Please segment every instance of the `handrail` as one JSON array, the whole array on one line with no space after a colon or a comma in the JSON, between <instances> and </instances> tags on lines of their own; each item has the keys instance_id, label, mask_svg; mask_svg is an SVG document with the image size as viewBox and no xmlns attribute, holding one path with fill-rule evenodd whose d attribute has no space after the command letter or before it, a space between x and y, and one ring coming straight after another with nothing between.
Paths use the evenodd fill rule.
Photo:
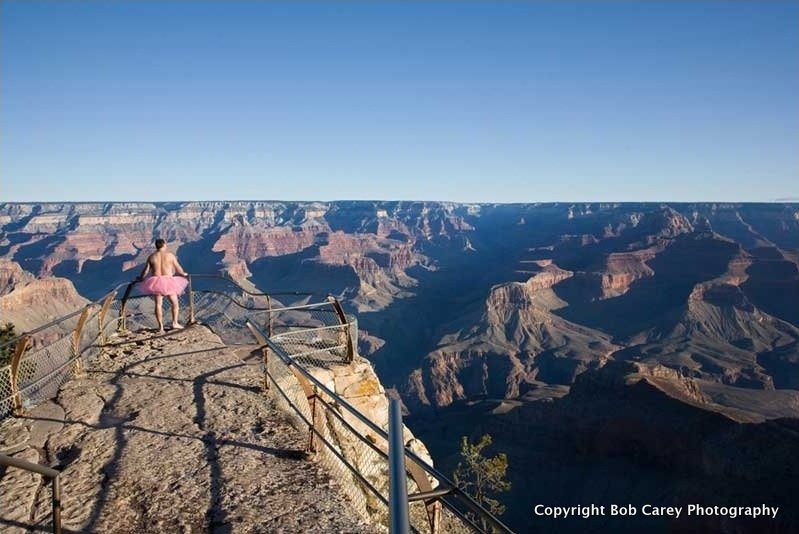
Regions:
<instances>
[{"instance_id":1,"label":"handrail","mask_svg":"<svg viewBox=\"0 0 799 534\"><path fill-rule=\"evenodd\" d=\"M325 436L316 427L313 422L308 420L306 416L292 403L290 399L274 378L270 376L277 390L300 418L311 430L315 435L321 439L336 456L353 474L362 483L380 500L387 506L389 502L380 493L363 475L350 465L339 451L332 447ZM379 449L366 439L357 434L359 438L373 447L376 451L381 452ZM347 426L349 424L344 421ZM337 413L333 410L332 413ZM350 430L353 427L349 426Z\"/></svg>"},{"instance_id":2,"label":"handrail","mask_svg":"<svg viewBox=\"0 0 799 534\"><path fill-rule=\"evenodd\" d=\"M141 281L136 279L120 283L106 293L100 298L87 304L80 308L65 315L52 320L31 330L21 333L13 338L0 343L0 347L15 343L25 335L29 336L38 333L55 325L78 315L83 312L85 308L102 303L109 295L114 294L122 288L126 288L125 294L121 300L125 301L130 298L133 287ZM221 280L233 286L238 290L248 295L268 297L281 296L324 296L320 293L308 292L253 292L238 284L234 279L218 275L201 273L188 275L194 278ZM283 308L272 308L271 311L285 311L293 309L302 309L302 307L285 307ZM250 308L237 303L243 308L254 311L270 311L270 308ZM194 292L217 293L221 295L228 296L221 292L199 289ZM328 303L321 302L302 306L310 307L315 304L324 305Z\"/></svg>"},{"instance_id":3,"label":"handrail","mask_svg":"<svg viewBox=\"0 0 799 534\"><path fill-rule=\"evenodd\" d=\"M271 313L276 312L307 309L329 305L328 301L290 307L272 308L271 306L263 307L251 306L247 306L239 302L228 294L211 289L197 289L191 288L191 294L198 293L215 294L226 297L228 300L238 307L245 310L255 312L266 312ZM238 284L235 280L218 275L206 274L191 274L187 276L191 285L192 279L211 279L220 280L229 284L246 295L257 297L264 297L269 301L272 297L279 296L317 296L321 294L317 293L291 292L280 292L270 293L254 292L250 291ZM139 296L131 297L132 289L142 280L136 279L126 284L122 284L118 287L126 286L125 292L121 300L120 316L124 315L127 303L132 298L139 298Z\"/></svg>"},{"instance_id":4,"label":"handrail","mask_svg":"<svg viewBox=\"0 0 799 534\"><path fill-rule=\"evenodd\" d=\"M141 280L136 279L118 284L98 299L89 303L74 311L50 321L31 330L23 332L10 339L0 343L1 348L18 342L22 337L36 334L82 313L86 308L96 305L102 304L107 297L118 292L121 288L126 287L125 295L120 299L123 303L129 299L133 288ZM234 279L215 274L200 273L188 275L194 278L209 279L217 279L230 284L240 291L251 296L271 297L276 296L322 296L322 293L308 292L275 292L271 293L250 291L237 283ZM230 298L233 302L246 309L253 311L288 311L294 309L302 309L302 307L262 308L253 308L244 306ZM194 292L216 293L229 297L221 292L199 289ZM323 306L328 302L321 302L302 306L311 307L316 304Z\"/></svg>"},{"instance_id":5,"label":"handrail","mask_svg":"<svg viewBox=\"0 0 799 534\"><path fill-rule=\"evenodd\" d=\"M380 437L388 442L389 436L385 431L355 408L347 401L332 391L303 366L298 364L281 346L267 337L260 326L248 320L247 325L258 332L266 340L266 346L276 354L283 362L287 366L299 373L314 386L334 400L337 405L345 409L360 422ZM405 448L405 457L417 464L427 473L451 490L447 495L457 499L471 511L487 521L495 529L502 533L513 534L513 531L455 484L447 477L429 464L410 449Z\"/></svg>"},{"instance_id":6,"label":"handrail","mask_svg":"<svg viewBox=\"0 0 799 534\"><path fill-rule=\"evenodd\" d=\"M276 308L264 307L252 307L246 306L239 302L229 295L219 291L203 289L196 290L195 288L194 293L216 294L224 297L228 299L237 306L248 311L255 312L280 312L307 309L320 308L333 305L330 302L326 301L294 306ZM274 296L274 294L267 295L265 294L262 296ZM335 313L334 309L329 313Z\"/></svg>"},{"instance_id":7,"label":"handrail","mask_svg":"<svg viewBox=\"0 0 799 534\"><path fill-rule=\"evenodd\" d=\"M263 292L253 292L239 285L234 279L216 274L201 273L197 274L190 274L189 276L196 278L213 279L219 279L230 283L238 288L245 293L252 296L275 296L279 295L284 296L309 296L320 295L320 293L308 292L269 292L271 293Z\"/></svg>"},{"instance_id":8,"label":"handrail","mask_svg":"<svg viewBox=\"0 0 799 534\"><path fill-rule=\"evenodd\" d=\"M54 534L60 534L62 530L61 527L61 497L60 472L55 469L35 463L16 458L0 453L0 465L22 469L39 474L52 480L52 512L53 530Z\"/></svg>"}]
</instances>

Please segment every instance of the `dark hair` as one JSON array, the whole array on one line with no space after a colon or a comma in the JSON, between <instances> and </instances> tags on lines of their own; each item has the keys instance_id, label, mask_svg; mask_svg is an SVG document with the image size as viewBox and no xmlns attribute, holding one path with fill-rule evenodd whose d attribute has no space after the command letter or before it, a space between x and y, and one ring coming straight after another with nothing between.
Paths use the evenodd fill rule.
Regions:
<instances>
[{"instance_id":1,"label":"dark hair","mask_svg":"<svg viewBox=\"0 0 799 534\"><path fill-rule=\"evenodd\" d=\"M161 238L159 238L155 240L155 245L157 250L158 249L159 250L164 247L165 243L165 240Z\"/></svg>"}]
</instances>

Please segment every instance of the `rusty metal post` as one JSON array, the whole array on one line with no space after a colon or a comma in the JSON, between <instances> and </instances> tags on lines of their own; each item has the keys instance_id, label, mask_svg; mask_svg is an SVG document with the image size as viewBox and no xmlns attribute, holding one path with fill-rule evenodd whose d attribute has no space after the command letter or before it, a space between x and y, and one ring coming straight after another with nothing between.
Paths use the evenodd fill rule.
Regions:
<instances>
[{"instance_id":1,"label":"rusty metal post","mask_svg":"<svg viewBox=\"0 0 799 534\"><path fill-rule=\"evenodd\" d=\"M317 419L316 415L316 399L318 395L318 390L316 385L312 386L309 380L295 366L290 364L288 367L300 386L307 400L311 413L311 427L309 431L310 436L309 441L309 450L314 451L314 428L321 434L323 430L321 419ZM246 325L256 339L259 344L267 346L266 339L248 319Z\"/></svg>"},{"instance_id":2,"label":"rusty metal post","mask_svg":"<svg viewBox=\"0 0 799 534\"><path fill-rule=\"evenodd\" d=\"M317 427L317 423L316 416L317 418L316 400L318 393L317 386L313 386L313 395L308 399L310 404L311 412L311 427L309 427L309 442L308 449L311 453L316 451L314 438L315 434L313 429Z\"/></svg>"},{"instance_id":3,"label":"rusty metal post","mask_svg":"<svg viewBox=\"0 0 799 534\"><path fill-rule=\"evenodd\" d=\"M52 508L53 534L61 534L62 530L61 523L61 485L59 476L52 477L52 489L53 495Z\"/></svg>"},{"instance_id":4,"label":"rusty metal post","mask_svg":"<svg viewBox=\"0 0 799 534\"><path fill-rule=\"evenodd\" d=\"M266 297L267 303L268 312L267 310L268 318L267 328L268 336L271 338L273 334L273 321L271 307L271 298L267 293Z\"/></svg>"},{"instance_id":5,"label":"rusty metal post","mask_svg":"<svg viewBox=\"0 0 799 534\"><path fill-rule=\"evenodd\" d=\"M75 359L73 367L73 371L76 375L80 375L83 371L83 364L82 359L80 356L81 351L80 347L80 343L83 329L87 320L92 307L90 304L84 308L72 333L72 354Z\"/></svg>"},{"instance_id":6,"label":"rusty metal post","mask_svg":"<svg viewBox=\"0 0 799 534\"><path fill-rule=\"evenodd\" d=\"M18 416L23 414L23 407L21 394L18 381L19 377L19 370L21 359L30 342L30 337L24 334L18 341L15 347L15 351L12 357L10 365L10 384L13 401L14 414Z\"/></svg>"},{"instance_id":7,"label":"rusty metal post","mask_svg":"<svg viewBox=\"0 0 799 534\"><path fill-rule=\"evenodd\" d=\"M52 510L53 532L57 534L61 534L62 530L61 521L61 488L58 470L39 464L16 458L0 453L0 466L5 466L17 468L41 475L52 480L52 485L53 496L52 503Z\"/></svg>"},{"instance_id":8,"label":"rusty metal post","mask_svg":"<svg viewBox=\"0 0 799 534\"><path fill-rule=\"evenodd\" d=\"M192 280L191 275L187 275L188 282L189 300L189 319L188 323L193 325L196 321L195 316L195 311L194 294L192 284Z\"/></svg>"},{"instance_id":9,"label":"rusty metal post","mask_svg":"<svg viewBox=\"0 0 799 534\"><path fill-rule=\"evenodd\" d=\"M99 336L101 344L105 345L107 340L104 333L104 326L105 318L115 297L115 293L110 293L105 299L98 314L98 328Z\"/></svg>"},{"instance_id":10,"label":"rusty metal post","mask_svg":"<svg viewBox=\"0 0 799 534\"><path fill-rule=\"evenodd\" d=\"M126 321L127 303L130 295L134 286L139 281L134 281L127 286L122 298L120 308L118 320L118 326L117 328L118 332L124 332L127 330L126 325Z\"/></svg>"},{"instance_id":11,"label":"rusty metal post","mask_svg":"<svg viewBox=\"0 0 799 534\"><path fill-rule=\"evenodd\" d=\"M263 372L263 385L264 393L267 393L269 389L269 378L268 355L268 347L266 343L266 340L257 329L255 329L251 323L247 320L246 325L261 346L264 367Z\"/></svg>"},{"instance_id":12,"label":"rusty metal post","mask_svg":"<svg viewBox=\"0 0 799 534\"><path fill-rule=\"evenodd\" d=\"M441 501L437 500L431 503L426 503L426 507L428 514L428 518L430 525L431 530L431 534L439 534L440 530L442 509Z\"/></svg>"},{"instance_id":13,"label":"rusty metal post","mask_svg":"<svg viewBox=\"0 0 799 534\"><path fill-rule=\"evenodd\" d=\"M340 323L346 327L344 333L346 336L346 362L351 363L354 358L354 349L350 327L346 316L338 300L333 295L328 295L327 300L332 304Z\"/></svg>"},{"instance_id":14,"label":"rusty metal post","mask_svg":"<svg viewBox=\"0 0 799 534\"><path fill-rule=\"evenodd\" d=\"M268 358L269 350L268 346L264 346L261 350L262 350L263 363L264 367L263 386L264 392L267 393L270 387L269 384L269 362Z\"/></svg>"}]
</instances>

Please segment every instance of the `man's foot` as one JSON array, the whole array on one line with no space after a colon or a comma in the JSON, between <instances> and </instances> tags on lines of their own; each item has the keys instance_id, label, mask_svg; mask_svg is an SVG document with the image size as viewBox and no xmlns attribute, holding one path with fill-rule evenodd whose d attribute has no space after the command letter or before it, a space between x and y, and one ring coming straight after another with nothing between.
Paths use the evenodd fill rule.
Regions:
<instances>
[{"instance_id":1,"label":"man's foot","mask_svg":"<svg viewBox=\"0 0 799 534\"><path fill-rule=\"evenodd\" d=\"M157 331L157 334L165 334L165 331L163 327L161 328Z\"/></svg>"},{"instance_id":2,"label":"man's foot","mask_svg":"<svg viewBox=\"0 0 799 534\"><path fill-rule=\"evenodd\" d=\"M172 328L176 330L178 329L182 329L185 327L179 323L175 322L174 324L173 322Z\"/></svg>"}]
</instances>

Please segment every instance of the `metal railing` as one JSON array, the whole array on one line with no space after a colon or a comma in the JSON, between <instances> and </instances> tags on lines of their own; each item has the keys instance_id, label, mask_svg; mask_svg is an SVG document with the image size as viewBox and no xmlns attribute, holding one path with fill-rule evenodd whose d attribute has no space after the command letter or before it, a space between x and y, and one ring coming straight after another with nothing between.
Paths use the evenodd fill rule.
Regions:
<instances>
[{"instance_id":1,"label":"metal railing","mask_svg":"<svg viewBox=\"0 0 799 534\"><path fill-rule=\"evenodd\" d=\"M190 324L198 320L208 326L228 344L251 343L254 336L263 354L264 389L275 404L294 416L300 426L308 429L308 446L330 470L351 483L341 485L349 493L357 511L376 524L389 525L389 504L402 486L408 502L410 530L414 532L512 532L506 526L403 443L403 435L395 436L394 447L387 432L315 376L312 370L353 365L357 342L357 320L344 312L337 298L311 293L262 293L244 288L230 278L214 275L191 275L188 290L179 300ZM22 414L26 408L56 395L60 386L72 376L80 375L104 349L110 337L135 328L153 328L152 311L134 281L116 287L98 301L0 345L14 348L11 364L0 369L0 418ZM404 459L403 481L389 475L392 455ZM44 466L37 466L49 476L59 472ZM388 491L392 481L398 491Z\"/></svg>"},{"instance_id":2,"label":"metal railing","mask_svg":"<svg viewBox=\"0 0 799 534\"><path fill-rule=\"evenodd\" d=\"M60 472L55 469L2 454L0 454L0 465L10 467L17 468L39 474L52 481L52 510L51 515L52 525L52 529L55 534L60 534L62 530L61 519L61 495Z\"/></svg>"},{"instance_id":3,"label":"metal railing","mask_svg":"<svg viewBox=\"0 0 799 534\"><path fill-rule=\"evenodd\" d=\"M111 312L122 285L113 289L102 298L78 310L0 344L0 351L11 354L10 363L0 368L0 420L13 414L20 415L26 407L55 396L60 386L71 377L82 373L85 367L91 364L100 353L107 336L118 328L117 319Z\"/></svg>"},{"instance_id":4,"label":"metal railing","mask_svg":"<svg viewBox=\"0 0 799 534\"><path fill-rule=\"evenodd\" d=\"M359 511L379 524L389 525L390 490L390 460L391 448L388 433L321 381L301 359L296 359L275 337L269 338L261 327L249 322L249 327L264 351L266 382L271 384L275 391L272 396L281 408L296 415L299 423L309 430L308 450L322 453L322 461L342 479L349 479L350 496ZM402 484L406 489L410 509L409 520L411 532L489 532L512 533L510 529L445 476L409 448L403 445L400 454L404 455L407 473Z\"/></svg>"}]
</instances>

